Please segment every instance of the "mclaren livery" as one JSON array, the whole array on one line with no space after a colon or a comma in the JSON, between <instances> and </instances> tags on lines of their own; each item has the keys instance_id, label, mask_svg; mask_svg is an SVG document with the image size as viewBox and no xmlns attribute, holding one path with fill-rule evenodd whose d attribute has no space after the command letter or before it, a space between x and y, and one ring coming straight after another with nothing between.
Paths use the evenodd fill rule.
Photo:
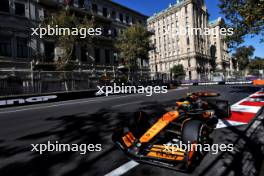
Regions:
<instances>
[{"instance_id":1,"label":"mclaren livery","mask_svg":"<svg viewBox=\"0 0 264 176\"><path fill-rule=\"evenodd\" d=\"M113 141L128 157L140 163L145 163L168 168L180 171L191 171L202 159L206 153L201 151L192 150L188 150L181 148L175 145L180 143L193 146L192 144L207 145L212 145L212 140L209 135L213 132L218 122L218 119L227 118L230 116L230 107L228 102L224 100L220 100L212 97L216 97L221 95L217 93L201 92L188 94L186 98L182 99L178 102L176 102L176 106L167 111L160 116L156 118L142 111L143 112L136 112L134 118L130 118L130 121L126 124L116 129L113 135Z\"/></svg>"}]
</instances>

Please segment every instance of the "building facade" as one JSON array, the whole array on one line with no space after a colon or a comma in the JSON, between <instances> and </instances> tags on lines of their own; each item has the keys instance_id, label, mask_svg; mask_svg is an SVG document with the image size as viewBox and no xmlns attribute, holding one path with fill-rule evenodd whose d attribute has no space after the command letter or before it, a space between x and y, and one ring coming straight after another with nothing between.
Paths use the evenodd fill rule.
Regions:
<instances>
[{"instance_id":1,"label":"building facade","mask_svg":"<svg viewBox=\"0 0 264 176\"><path fill-rule=\"evenodd\" d=\"M37 9L36 2L32 1L19 0L15 1L7 0L2 0L0 7L0 65L1 69L19 69L26 70L30 69L30 63L34 54L34 52L38 50L38 46L37 41L30 36L31 32L31 27L35 27L39 21L38 14L39 10Z\"/></svg>"},{"instance_id":2,"label":"building facade","mask_svg":"<svg viewBox=\"0 0 264 176\"><path fill-rule=\"evenodd\" d=\"M75 45L72 57L75 62L76 70L80 70L89 72L93 75L99 76L106 73L113 75L113 73L118 66L120 58L118 53L114 48L114 43L117 36L127 27L137 23L145 24L148 17L138 12L116 3L109 0L2 0L0 8L0 70L6 70L10 69L17 70L31 70L34 68L47 68L54 63L54 60L57 56L56 40L51 37L45 37L41 39L36 36L31 36L32 31L30 28L38 27L47 17L57 13L59 10L67 4L75 15L81 18L87 15L93 16L95 20L103 30L103 34L94 39L93 44L85 46ZM142 61L143 65L142 69L147 72L148 68L148 63Z\"/></svg>"},{"instance_id":3,"label":"building facade","mask_svg":"<svg viewBox=\"0 0 264 176\"><path fill-rule=\"evenodd\" d=\"M190 32L190 29L203 29L216 27L220 25L210 26L208 18L209 15L204 0L177 0L176 4L170 6L166 9L154 15L148 19L148 28L155 33L151 39L156 49L156 50L150 52L150 66L153 78L164 79L171 79L170 69L175 65L182 64L186 73L185 80L207 80L212 70L211 61L212 59L210 47L212 42L212 38L217 37L217 40L215 44L217 48L216 55L217 63L221 62L224 56L222 55L223 49L218 47L224 43L220 36L201 35ZM185 32L182 32L184 28Z\"/></svg>"},{"instance_id":4,"label":"building facade","mask_svg":"<svg viewBox=\"0 0 264 176\"><path fill-rule=\"evenodd\" d=\"M214 35L210 35L210 50L211 60L212 60L216 63L214 63L217 70L225 70L229 72L233 71L232 70L232 63L230 57L228 53L228 48L227 44L224 40L224 36L220 35L220 33L215 33ZM220 29L225 27L225 22L222 18L218 18L217 20L209 22L209 26L210 28L215 30L216 31L220 31Z\"/></svg>"}]
</instances>

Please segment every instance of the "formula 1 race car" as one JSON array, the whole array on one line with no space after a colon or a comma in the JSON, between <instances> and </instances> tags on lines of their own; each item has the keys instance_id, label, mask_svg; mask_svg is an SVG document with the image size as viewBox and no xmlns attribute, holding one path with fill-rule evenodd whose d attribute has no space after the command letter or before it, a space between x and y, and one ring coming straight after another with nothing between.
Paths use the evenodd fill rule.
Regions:
<instances>
[{"instance_id":1,"label":"formula 1 race car","mask_svg":"<svg viewBox=\"0 0 264 176\"><path fill-rule=\"evenodd\" d=\"M211 98L208 97L216 97L221 95L217 93L203 92L190 93L186 98L180 100L173 109L168 111L156 118L149 115L145 112L136 112L134 118L130 118L129 122L122 126L116 129L112 137L114 143L130 158L140 163L145 163L184 172L193 170L206 154L206 152L201 151L189 150L178 147L183 146L182 144L190 145L190 144L211 145L212 141L210 135L213 131L218 123L218 119L227 118L230 116L230 107L228 101Z\"/></svg>"}]
</instances>

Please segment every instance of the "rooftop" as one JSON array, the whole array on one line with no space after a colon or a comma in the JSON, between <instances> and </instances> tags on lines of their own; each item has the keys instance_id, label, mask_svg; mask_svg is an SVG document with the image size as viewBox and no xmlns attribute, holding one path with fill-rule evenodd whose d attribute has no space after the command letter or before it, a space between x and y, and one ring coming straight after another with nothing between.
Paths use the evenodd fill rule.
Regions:
<instances>
[{"instance_id":1,"label":"rooftop","mask_svg":"<svg viewBox=\"0 0 264 176\"><path fill-rule=\"evenodd\" d=\"M173 4L169 4L169 7L157 13L154 13L153 16L152 15L149 19L148 17L148 21L149 21L157 17L158 16L163 14L167 12L173 8L175 8L181 5L186 1L184 0L177 0L175 4L171 5Z\"/></svg>"},{"instance_id":2,"label":"rooftop","mask_svg":"<svg viewBox=\"0 0 264 176\"><path fill-rule=\"evenodd\" d=\"M146 18L148 18L150 17L137 11L128 7L116 2L113 0L106 0L111 3L112 3L112 4L120 7L132 12L137 14Z\"/></svg>"},{"instance_id":3,"label":"rooftop","mask_svg":"<svg viewBox=\"0 0 264 176\"><path fill-rule=\"evenodd\" d=\"M211 26L215 26L221 24L219 23L224 23L224 19L220 17L214 20L209 22L210 27Z\"/></svg>"}]
</instances>

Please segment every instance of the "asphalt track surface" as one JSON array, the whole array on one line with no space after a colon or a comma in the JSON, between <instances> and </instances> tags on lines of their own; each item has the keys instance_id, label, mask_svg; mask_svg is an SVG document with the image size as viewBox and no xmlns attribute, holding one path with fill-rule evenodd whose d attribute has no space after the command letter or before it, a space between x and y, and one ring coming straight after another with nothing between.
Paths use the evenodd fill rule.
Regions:
<instances>
[{"instance_id":1,"label":"asphalt track surface","mask_svg":"<svg viewBox=\"0 0 264 176\"><path fill-rule=\"evenodd\" d=\"M114 146L111 140L112 133L116 126L127 120L137 110L153 110L158 112L167 107L174 105L177 98L185 97L186 93L198 91L215 91L221 93L221 99L229 100L231 105L259 90L259 87L249 86L222 86L207 86L187 87L177 90L172 90L165 94L154 95L150 97L143 95L121 95L68 101L11 108L0 109L0 175L7 176L91 176L115 175L116 170L126 176L146 176L144 175L161 176L173 175L182 176L198 176L239 175L243 172L244 162L252 162L252 160L246 161L231 153L223 152L216 155L208 153L204 159L196 169L191 173L186 174L148 165L133 163L120 151ZM91 152L81 156L78 152L47 152L41 155L35 152L31 152L31 144L44 143L48 141L59 141L60 143L95 144L102 144L103 151L99 152ZM248 125L243 126L217 129L213 134L214 143L233 143L239 147L238 141L243 135ZM249 141L249 145L253 145L254 149L251 151L255 157L253 163L255 171L251 175L257 175L257 169L259 171L263 160L262 156L257 158L258 152L257 146L253 141ZM230 156L235 157L235 162L229 160ZM219 172L225 168L225 172Z\"/></svg>"}]
</instances>

